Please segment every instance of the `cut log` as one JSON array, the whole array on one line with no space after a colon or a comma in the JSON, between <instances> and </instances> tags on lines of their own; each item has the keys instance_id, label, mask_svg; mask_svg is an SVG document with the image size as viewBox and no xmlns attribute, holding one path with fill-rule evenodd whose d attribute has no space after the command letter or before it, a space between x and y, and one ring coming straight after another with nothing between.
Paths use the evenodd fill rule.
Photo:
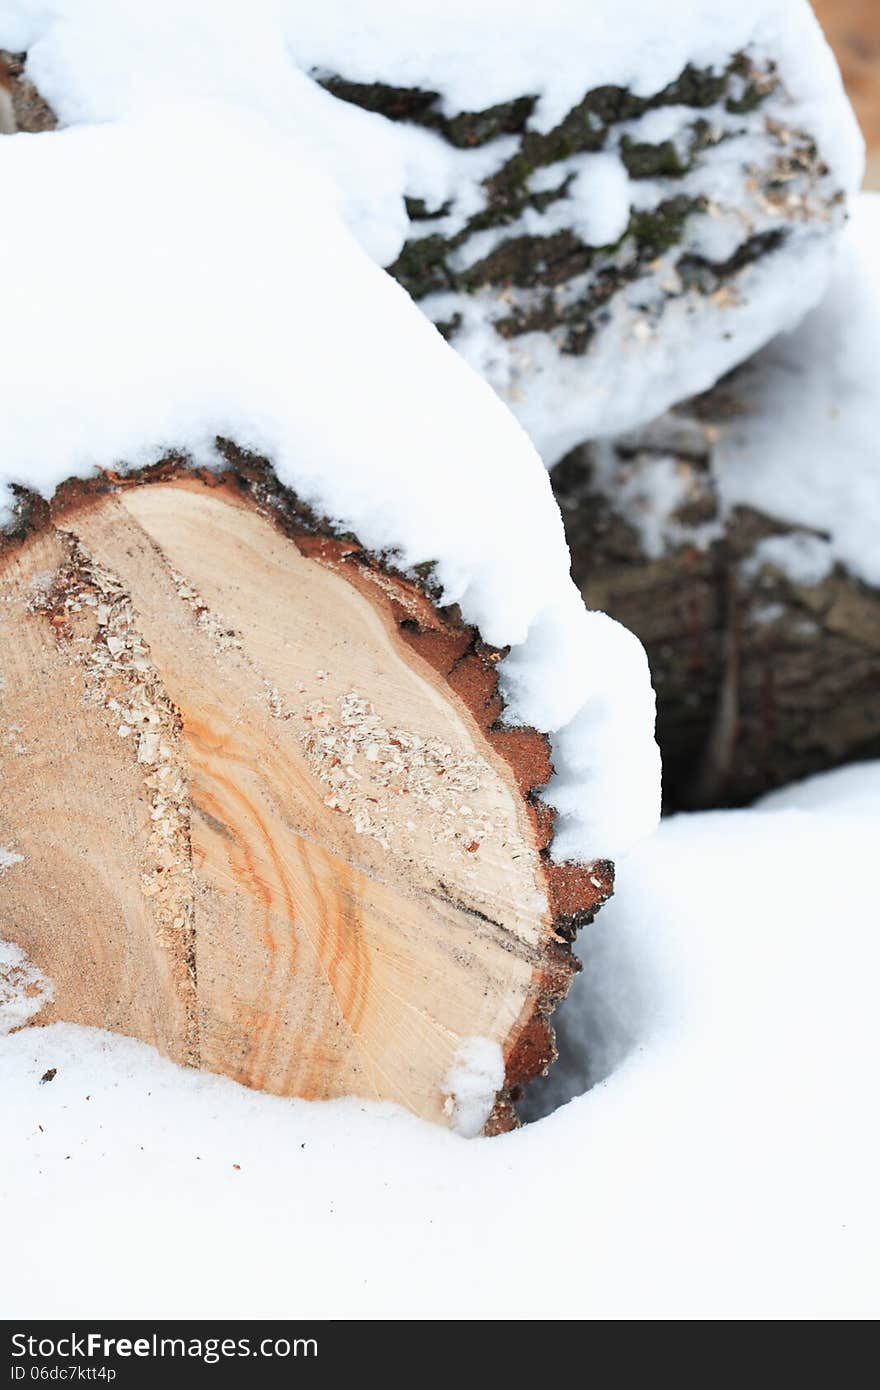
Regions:
<instances>
[{"instance_id":1,"label":"cut log","mask_svg":"<svg viewBox=\"0 0 880 1390\"><path fill-rule=\"evenodd\" d=\"M499 1061L483 1120L489 1133L512 1126L516 1088L547 1068L554 1054L549 1015L576 967L569 940L612 890L611 865L553 865L547 851L553 816L535 792L550 776L547 738L530 729L504 727L497 683L498 650L486 647L453 609L439 610L428 589L329 531L279 487L268 468L236 456L238 465L223 476L196 474L174 460L134 477L64 485L50 505L26 498L20 529L0 550L0 648L3 652L0 837L10 856L0 880L2 931L54 985L54 997L34 1022L73 1021L131 1034L175 1059L271 1092L310 1098L357 1096L397 1102L431 1121L462 1128L455 1078L474 1051Z\"/></svg>"}]
</instances>

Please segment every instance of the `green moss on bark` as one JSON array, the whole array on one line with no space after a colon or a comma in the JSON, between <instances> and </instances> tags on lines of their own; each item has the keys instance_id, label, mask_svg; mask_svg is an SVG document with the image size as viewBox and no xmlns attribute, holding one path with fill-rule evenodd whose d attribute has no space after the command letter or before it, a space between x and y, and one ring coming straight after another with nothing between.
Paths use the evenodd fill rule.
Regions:
<instances>
[{"instance_id":1,"label":"green moss on bark","mask_svg":"<svg viewBox=\"0 0 880 1390\"><path fill-rule=\"evenodd\" d=\"M652 209L632 211L625 233L613 247L588 247L572 228L525 235L513 227L528 209L540 212L568 197L574 174L562 167L557 187L535 191L529 186L534 173L578 155L603 150L611 138L631 178L674 182L694 170L706 149L730 135L703 114L726 103L727 111L753 112L779 84L772 64L759 72L745 55L737 55L722 71L687 67L675 82L653 95L641 96L611 84L590 90L549 133L527 128L537 102L531 94L478 111L447 116L437 91L350 82L340 76L326 77L323 85L336 96L397 121L406 121L432 129L455 148L473 148L512 134L519 136L519 149L482 183L486 205L452 235L440 222L454 210L449 204L432 211L421 199L406 200L411 221L422 224L427 234L411 238L388 270L417 301L443 291L471 295L485 289L514 291L509 312L492 320L497 333L509 339L531 331L556 331L560 350L574 355L585 352L615 292L649 271L650 263L682 246L679 266L686 291L711 292L745 265L776 248L784 234L754 236L724 264L711 264L687 252L687 218L706 209L704 199L692 194L671 195ZM615 128L652 110L674 106L689 107L695 115L679 139L650 143ZM500 232L496 244L463 269L455 254L480 233L493 230ZM456 312L437 327L453 339L463 316ZM580 276L584 283L574 294L562 290Z\"/></svg>"}]
</instances>

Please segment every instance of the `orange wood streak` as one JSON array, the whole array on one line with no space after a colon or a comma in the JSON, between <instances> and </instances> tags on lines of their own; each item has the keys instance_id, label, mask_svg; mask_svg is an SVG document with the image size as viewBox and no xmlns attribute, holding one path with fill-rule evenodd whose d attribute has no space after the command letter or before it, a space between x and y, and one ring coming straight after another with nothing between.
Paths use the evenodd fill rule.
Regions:
<instances>
[{"instance_id":1,"label":"orange wood streak","mask_svg":"<svg viewBox=\"0 0 880 1390\"><path fill-rule=\"evenodd\" d=\"M277 1067L277 1054L283 1023L278 1003L289 990L303 939L310 945L320 971L329 985L342 1021L355 1037L361 1029L370 994L370 957L364 937L357 880L362 876L337 856L288 829L284 844L277 839L282 819L272 812L289 798L284 784L303 780L278 749L278 764L256 764L230 729L223 730L188 711L181 710L192 775L191 793L194 805L223 827L222 843L230 877L242 885L252 900L260 903L260 937L272 964L259 996L248 1008L251 1019L260 1021L259 1042L249 1060L248 1081L260 1087ZM317 1061L306 1077L298 1076L297 1091L307 1098L323 1095L326 1077ZM242 785L243 773L255 788L247 792ZM287 925L287 933L278 934L278 921ZM297 1058L292 1070L302 1066L302 1058ZM202 834L194 828L197 845Z\"/></svg>"}]
</instances>

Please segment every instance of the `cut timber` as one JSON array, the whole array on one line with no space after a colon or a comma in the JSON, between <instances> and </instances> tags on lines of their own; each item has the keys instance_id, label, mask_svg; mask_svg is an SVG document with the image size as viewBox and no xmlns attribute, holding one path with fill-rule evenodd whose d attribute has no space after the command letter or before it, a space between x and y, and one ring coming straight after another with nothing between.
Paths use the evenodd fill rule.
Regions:
<instances>
[{"instance_id":1,"label":"cut timber","mask_svg":"<svg viewBox=\"0 0 880 1390\"><path fill-rule=\"evenodd\" d=\"M552 865L547 851L553 816L533 792L550 776L547 740L533 730L502 727L496 665L503 653L485 646L454 610L438 610L425 589L316 524L265 468L236 456L236 467L221 477L193 473L174 461L131 479L65 485L50 505L31 501L20 534L0 544L0 647L3 653L0 843L17 857L0 877L1 929L54 984L54 999L34 1021L68 1020L133 1034L175 1059L278 1094L317 1098L351 1095L398 1102L423 1117L456 1127L457 1101L450 1079L479 1038L498 1056L497 1095L486 1104L486 1132L511 1127L517 1086L545 1070L555 1054L548 1016L576 968L569 939L611 891L611 865Z\"/></svg>"}]
</instances>

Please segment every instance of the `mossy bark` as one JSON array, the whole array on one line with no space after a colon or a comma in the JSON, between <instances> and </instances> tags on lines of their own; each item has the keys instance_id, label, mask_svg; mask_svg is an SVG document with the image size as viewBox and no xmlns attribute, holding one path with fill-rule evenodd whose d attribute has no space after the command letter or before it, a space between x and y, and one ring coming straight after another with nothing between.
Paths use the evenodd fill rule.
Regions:
<instances>
[{"instance_id":1,"label":"mossy bark","mask_svg":"<svg viewBox=\"0 0 880 1390\"><path fill-rule=\"evenodd\" d=\"M389 270L417 301L436 294L460 296L462 307L479 291L503 292L506 304L492 313L492 328L507 341L533 331L550 333L562 354L581 356L588 351L615 295L641 279L656 279L657 259L680 250L671 267L664 267L660 294L715 293L747 265L776 251L802 213L803 200L788 207L787 199L819 185L828 173L810 135L783 129L758 109L783 90L773 63L755 64L741 53L719 72L688 66L674 83L646 98L614 85L591 89L552 131L540 132L529 125L538 102L530 95L477 112L444 113L439 92L346 81L344 74L324 78L324 85L334 96L391 119L428 127L456 149L473 149L503 136L519 137L519 148L482 181L483 208L451 228L448 203L433 210L416 198L408 203L414 231ZM744 233L742 245L723 262L711 263L689 241L688 220L710 208L711 201L691 180L685 188L681 181L712 156L713 147L746 130L758 132L767 149L763 166L748 172L752 191L776 220L756 235ZM529 211L542 213L552 204L569 197L574 176L563 164L573 156L615 149L632 179L658 182L664 194L650 209L633 207L625 231L612 245L588 246L573 227L525 235L516 226ZM629 122L664 107L689 107L693 117L680 137L653 142L634 137ZM474 261L466 254L472 238L491 229L499 233L490 249ZM559 164L561 182L552 189L530 187L532 174ZM432 314L440 330L453 341L462 321L461 312ZM830 187L821 189L820 203L832 203L838 194Z\"/></svg>"},{"instance_id":2,"label":"mossy bark","mask_svg":"<svg viewBox=\"0 0 880 1390\"><path fill-rule=\"evenodd\" d=\"M658 322L667 300L695 293L709 297L731 282L745 266L777 252L797 225L812 218L825 222L841 197L810 134L790 129L770 114L784 108L785 96L774 62L737 54L720 70L686 67L675 82L646 97L609 84L589 90L552 131L539 131L531 125L538 99L531 93L482 110L447 114L438 91L350 81L343 73L322 77L322 84L334 97L396 121L420 125L457 150L468 151L514 136L519 146L512 155L501 145L496 168L482 178L479 210L459 220L452 200L434 208L416 195L406 198L412 232L389 271L426 310L446 337L454 341L475 298L485 293L490 327L508 343L534 331L549 335L560 353L578 358L599 347L594 341L617 296L644 282ZM616 151L632 181L650 181L661 193L649 206L633 206L625 229L612 245L589 246L578 232L574 206L569 227L563 214L547 232L523 229L522 218L570 199L575 175L565 161L598 151ZM758 133L764 152L757 165L744 170L742 243L722 262L706 259L691 235L692 218L715 209L700 172L717 147L736 134ZM57 125L55 114L25 75L26 54L0 52L12 77L15 114L20 131L44 131ZM677 137L653 141L641 137L631 123L660 109L683 108L693 114ZM559 182L555 187L532 186L532 175L559 166ZM469 249L475 236L496 233L476 258ZM433 294L445 296L441 309L425 303ZM753 226L755 212L766 225Z\"/></svg>"}]
</instances>

